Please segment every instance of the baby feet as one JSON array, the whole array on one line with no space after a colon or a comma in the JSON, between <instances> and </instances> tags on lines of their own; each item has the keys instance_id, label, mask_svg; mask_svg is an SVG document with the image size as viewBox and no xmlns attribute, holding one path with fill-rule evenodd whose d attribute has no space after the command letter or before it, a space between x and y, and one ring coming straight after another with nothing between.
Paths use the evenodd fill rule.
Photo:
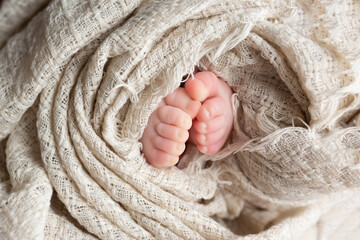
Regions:
<instances>
[{"instance_id":1,"label":"baby feet","mask_svg":"<svg viewBox=\"0 0 360 240\"><path fill-rule=\"evenodd\" d=\"M179 157L185 149L185 143L188 139L190 134L190 141L197 145L198 149L203 153L208 154L215 153L220 150L229 136L231 131L233 120L233 115L231 107L231 102L232 90L226 83L211 72L199 72L186 82L185 88L179 88L162 100L157 109L151 115L148 121L148 124L140 141L142 142L144 155L148 163L156 167L163 168L173 166L179 161Z\"/></svg>"}]
</instances>

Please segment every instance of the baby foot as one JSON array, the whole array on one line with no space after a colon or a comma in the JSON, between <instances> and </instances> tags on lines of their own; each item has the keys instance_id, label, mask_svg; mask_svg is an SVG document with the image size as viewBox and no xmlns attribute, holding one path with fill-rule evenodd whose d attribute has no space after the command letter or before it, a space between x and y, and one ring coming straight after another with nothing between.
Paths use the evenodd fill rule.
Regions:
<instances>
[{"instance_id":1,"label":"baby foot","mask_svg":"<svg viewBox=\"0 0 360 240\"><path fill-rule=\"evenodd\" d=\"M185 149L185 142L189 139L189 134L188 130L192 127L192 120L198 112L201 105L199 101L192 100L187 94L184 88L177 88L174 92L165 97L160 103L156 110L150 115L147 126L140 141L143 145L143 153L148 163L156 167L163 168L173 166L179 161L179 157Z\"/></svg>"},{"instance_id":2,"label":"baby foot","mask_svg":"<svg viewBox=\"0 0 360 240\"><path fill-rule=\"evenodd\" d=\"M191 98L202 102L201 106L192 127L190 131L190 141L196 144L199 151L206 154L215 153L221 149L229 136L232 128L233 120L233 114L231 104L232 91L225 81L219 78L214 73L206 71L208 72L200 72L195 74L194 77L188 80L185 85L186 92Z\"/></svg>"}]
</instances>

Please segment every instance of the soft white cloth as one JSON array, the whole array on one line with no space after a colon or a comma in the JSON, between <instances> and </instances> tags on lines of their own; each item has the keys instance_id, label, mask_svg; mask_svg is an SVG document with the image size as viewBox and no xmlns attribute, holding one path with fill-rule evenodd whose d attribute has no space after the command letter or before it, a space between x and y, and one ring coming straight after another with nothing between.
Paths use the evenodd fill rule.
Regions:
<instances>
[{"instance_id":1,"label":"soft white cloth","mask_svg":"<svg viewBox=\"0 0 360 240\"><path fill-rule=\"evenodd\" d=\"M360 13L360 2L347 0L252 1L248 0L168 0L162 1L116 0L58 0L50 1L4 0L0 12L0 239L9 239L114 239L348 239L359 229L360 219L360 150ZM212 156L202 155L190 144L178 167L161 170L148 165L141 153L140 139L150 115L162 98L178 87L184 77L194 73L195 69L213 71L233 88L234 128L231 138L223 150Z\"/></svg>"}]
</instances>

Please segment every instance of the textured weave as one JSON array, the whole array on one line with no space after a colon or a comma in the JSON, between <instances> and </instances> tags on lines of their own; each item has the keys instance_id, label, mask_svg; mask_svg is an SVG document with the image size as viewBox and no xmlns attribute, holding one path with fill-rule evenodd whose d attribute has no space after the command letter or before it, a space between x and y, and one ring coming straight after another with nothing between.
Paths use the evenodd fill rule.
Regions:
<instances>
[{"instance_id":1,"label":"textured weave","mask_svg":"<svg viewBox=\"0 0 360 240\"><path fill-rule=\"evenodd\" d=\"M349 239L359 231L360 219L360 5L360 1L320 0L277 1L223 0L168 0L162 1L116 0L57 0L51 1L3 0L0 10L0 239L69 239ZM209 156L200 154L193 145L189 145L178 166L163 171L148 165L141 153L142 146L139 142L150 115L162 99L178 87L186 76L208 69L225 80L233 90L234 127L230 139L219 153Z\"/></svg>"}]
</instances>

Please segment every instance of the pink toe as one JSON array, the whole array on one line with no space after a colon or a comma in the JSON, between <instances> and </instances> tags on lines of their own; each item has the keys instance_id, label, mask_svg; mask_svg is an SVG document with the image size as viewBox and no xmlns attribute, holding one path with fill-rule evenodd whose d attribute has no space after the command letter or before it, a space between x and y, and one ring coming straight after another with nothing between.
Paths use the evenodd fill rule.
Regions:
<instances>
[{"instance_id":1,"label":"pink toe","mask_svg":"<svg viewBox=\"0 0 360 240\"><path fill-rule=\"evenodd\" d=\"M218 83L218 79L214 73L207 71L203 72L199 72L194 75L194 78L190 78L186 83L185 85L185 89L189 96L194 99L199 101L203 101L208 98L214 96L214 95L217 90Z\"/></svg>"},{"instance_id":2,"label":"pink toe","mask_svg":"<svg viewBox=\"0 0 360 240\"><path fill-rule=\"evenodd\" d=\"M151 165L155 167L162 168L170 167L175 165L179 160L179 156L169 154L165 152L154 148L149 152L148 156L145 155L147 162Z\"/></svg>"},{"instance_id":3,"label":"pink toe","mask_svg":"<svg viewBox=\"0 0 360 240\"><path fill-rule=\"evenodd\" d=\"M184 88L177 88L174 92L165 97L165 101L167 105L178 108L187 113L191 118L195 118L201 105L202 104L198 101L194 100L189 96Z\"/></svg>"},{"instance_id":4,"label":"pink toe","mask_svg":"<svg viewBox=\"0 0 360 240\"><path fill-rule=\"evenodd\" d=\"M206 135L204 134L195 133L195 137L196 141L197 144L206 145L206 144L207 138L206 140Z\"/></svg>"},{"instance_id":5,"label":"pink toe","mask_svg":"<svg viewBox=\"0 0 360 240\"><path fill-rule=\"evenodd\" d=\"M202 145L209 145L213 144L217 142L224 137L225 133L225 128L221 128L216 131L210 133L204 134L200 134L196 133L195 136L195 137L198 143Z\"/></svg>"},{"instance_id":6,"label":"pink toe","mask_svg":"<svg viewBox=\"0 0 360 240\"><path fill-rule=\"evenodd\" d=\"M214 98L207 99L202 105L199 111L197 116L197 120L201 122L206 122L215 117L223 113L224 112L226 107L224 99L220 97L212 97Z\"/></svg>"},{"instance_id":7,"label":"pink toe","mask_svg":"<svg viewBox=\"0 0 360 240\"><path fill-rule=\"evenodd\" d=\"M197 144L197 147L199 151L205 154L212 154L217 152L221 149L224 144L226 139L224 137L217 142L212 144L206 145Z\"/></svg>"},{"instance_id":8,"label":"pink toe","mask_svg":"<svg viewBox=\"0 0 360 240\"><path fill-rule=\"evenodd\" d=\"M193 128L199 133L208 133L213 132L223 127L224 127L225 121L225 117L224 115L220 115L206 122L201 122L197 120L196 119L193 123Z\"/></svg>"},{"instance_id":9,"label":"pink toe","mask_svg":"<svg viewBox=\"0 0 360 240\"><path fill-rule=\"evenodd\" d=\"M158 135L163 137L174 141L179 143L183 143L187 141L189 137L189 133L188 131L181 128L163 123L159 122L156 127L156 131Z\"/></svg>"},{"instance_id":10,"label":"pink toe","mask_svg":"<svg viewBox=\"0 0 360 240\"><path fill-rule=\"evenodd\" d=\"M164 138L159 136L155 136L152 140L154 147L171 155L181 155L185 149L185 145L184 143L180 143Z\"/></svg>"},{"instance_id":11,"label":"pink toe","mask_svg":"<svg viewBox=\"0 0 360 240\"><path fill-rule=\"evenodd\" d=\"M165 106L159 107L157 111L159 120L164 123L167 124L176 126L186 130L190 129L192 125L192 120L190 116L185 112L178 108L166 105Z\"/></svg>"}]
</instances>

